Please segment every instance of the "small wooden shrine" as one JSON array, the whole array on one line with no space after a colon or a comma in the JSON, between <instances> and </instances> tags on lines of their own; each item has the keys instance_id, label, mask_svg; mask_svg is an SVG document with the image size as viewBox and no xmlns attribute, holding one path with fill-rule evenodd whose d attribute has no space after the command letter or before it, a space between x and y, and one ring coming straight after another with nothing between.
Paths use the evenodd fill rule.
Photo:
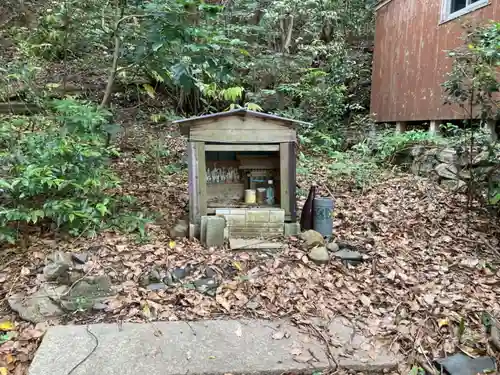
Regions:
<instances>
[{"instance_id":1,"label":"small wooden shrine","mask_svg":"<svg viewBox=\"0 0 500 375\"><path fill-rule=\"evenodd\" d=\"M285 211L285 222L292 223L296 222L296 127L298 121L244 109L238 109L229 111L176 121L180 128L182 134L188 137L189 208L190 232L198 233L202 216L215 215L216 210L236 208L259 208L274 207ZM275 189L273 203L258 201L245 204L245 194L249 191L262 191L270 185Z\"/></svg>"}]
</instances>

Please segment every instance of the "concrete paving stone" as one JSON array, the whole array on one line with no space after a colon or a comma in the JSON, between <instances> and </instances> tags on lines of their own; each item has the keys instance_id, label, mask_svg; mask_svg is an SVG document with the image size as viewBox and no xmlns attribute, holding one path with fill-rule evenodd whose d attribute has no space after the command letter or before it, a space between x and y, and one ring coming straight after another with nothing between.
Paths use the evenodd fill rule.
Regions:
<instances>
[{"instance_id":1,"label":"concrete paving stone","mask_svg":"<svg viewBox=\"0 0 500 375\"><path fill-rule=\"evenodd\" d=\"M328 323L328 332L333 345L332 351L339 359L339 365L344 368L354 371L368 372L381 372L384 370L392 370L396 368L401 359L394 354L388 351L386 345L375 338L368 338L362 335L359 330L355 330L349 320L343 317L336 317Z\"/></svg>"},{"instance_id":2,"label":"concrete paving stone","mask_svg":"<svg viewBox=\"0 0 500 375\"><path fill-rule=\"evenodd\" d=\"M315 339L302 333L295 327L284 321L273 322L256 320L213 320L193 322L156 322L152 324L127 323L120 326L116 324L100 324L90 325L89 330L100 340L96 351L74 371L71 375L135 375L139 374L158 375L185 375L262 374L269 375L290 372L310 373L323 370L329 367L323 344ZM86 326L52 326L46 334L36 354L29 371L29 375L67 375L71 369L91 352L96 340L86 331ZM308 356L312 351L318 359L304 364L293 358L300 352ZM276 332L287 332L281 339L272 339Z\"/></svg>"}]
</instances>

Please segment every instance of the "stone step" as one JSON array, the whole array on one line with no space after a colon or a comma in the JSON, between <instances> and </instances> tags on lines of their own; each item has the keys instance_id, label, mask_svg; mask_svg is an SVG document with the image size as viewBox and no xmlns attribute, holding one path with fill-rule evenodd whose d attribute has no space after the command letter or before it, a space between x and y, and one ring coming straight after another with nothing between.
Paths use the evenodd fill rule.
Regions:
<instances>
[{"instance_id":1,"label":"stone step","mask_svg":"<svg viewBox=\"0 0 500 375\"><path fill-rule=\"evenodd\" d=\"M310 373L336 366L330 366L325 350L324 342L300 331L296 327L285 321L239 320L208 320L195 322L168 322L112 324L98 324L86 326L61 326L51 327L46 334L34 358L29 371L29 375L66 375L91 352L90 356L72 371L72 375L135 375L139 374L158 375L174 375L197 374L201 375L246 374L280 374L284 372ZM368 365L377 364L377 370L394 368L398 364L395 359L382 353L378 359L368 357L360 351L355 349L350 359L344 360L348 367L362 371ZM330 330L338 330L343 341L351 339L348 327L339 327L330 325ZM97 348L93 351L97 341Z\"/></svg>"}]
</instances>

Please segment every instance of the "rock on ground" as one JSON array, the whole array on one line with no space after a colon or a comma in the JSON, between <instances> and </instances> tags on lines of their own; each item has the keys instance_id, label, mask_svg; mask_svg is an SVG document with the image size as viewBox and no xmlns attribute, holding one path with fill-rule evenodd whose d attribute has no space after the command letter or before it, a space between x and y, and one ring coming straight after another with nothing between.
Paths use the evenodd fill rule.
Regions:
<instances>
[{"instance_id":1,"label":"rock on ground","mask_svg":"<svg viewBox=\"0 0 500 375\"><path fill-rule=\"evenodd\" d=\"M455 166L450 164L440 163L442 164L438 164L435 168L436 173L441 177L448 179L458 179L458 168Z\"/></svg>"},{"instance_id":2,"label":"rock on ground","mask_svg":"<svg viewBox=\"0 0 500 375\"><path fill-rule=\"evenodd\" d=\"M69 267L71 267L73 263L72 256L70 253L68 253L61 251L57 251L47 256L46 260L46 264L55 263L61 264L65 264Z\"/></svg>"},{"instance_id":3,"label":"rock on ground","mask_svg":"<svg viewBox=\"0 0 500 375\"><path fill-rule=\"evenodd\" d=\"M26 320L36 324L47 320L53 318L63 315L64 313L60 306L51 299L45 290L43 288L31 295L27 296L22 293L18 293L8 297L8 302L12 310L16 311L23 320Z\"/></svg>"},{"instance_id":4,"label":"rock on ground","mask_svg":"<svg viewBox=\"0 0 500 375\"><path fill-rule=\"evenodd\" d=\"M309 230L304 232L300 235L301 239L305 241L307 248L311 248L315 246L323 246L325 245L325 241L323 237L319 232L313 230Z\"/></svg>"},{"instance_id":5,"label":"rock on ground","mask_svg":"<svg viewBox=\"0 0 500 375\"><path fill-rule=\"evenodd\" d=\"M187 237L189 232L189 225L187 221L185 220L179 220L176 225L172 228L170 230L170 237L175 238L173 239L178 239Z\"/></svg>"},{"instance_id":6,"label":"rock on ground","mask_svg":"<svg viewBox=\"0 0 500 375\"><path fill-rule=\"evenodd\" d=\"M440 185L445 187L445 188L450 190L453 191L458 191L463 188L465 188L467 184L465 181L459 180L444 180L440 182Z\"/></svg>"},{"instance_id":7,"label":"rock on ground","mask_svg":"<svg viewBox=\"0 0 500 375\"><path fill-rule=\"evenodd\" d=\"M73 253L71 254L72 258L73 261L79 264L85 264L87 261L89 257L89 253L87 252L83 252L81 253Z\"/></svg>"},{"instance_id":8,"label":"rock on ground","mask_svg":"<svg viewBox=\"0 0 500 375\"><path fill-rule=\"evenodd\" d=\"M87 277L79 281L70 289L68 293L64 295L60 298L60 302L64 309L71 311L84 310L91 309L94 304L104 301L108 297L113 295L111 282L108 276L104 276Z\"/></svg>"},{"instance_id":9,"label":"rock on ground","mask_svg":"<svg viewBox=\"0 0 500 375\"><path fill-rule=\"evenodd\" d=\"M59 279L66 275L70 268L70 266L64 263L50 263L45 266L43 270L43 274L45 278L45 280L50 281L54 281Z\"/></svg>"},{"instance_id":10,"label":"rock on ground","mask_svg":"<svg viewBox=\"0 0 500 375\"><path fill-rule=\"evenodd\" d=\"M335 242L330 242L332 243L328 243L326 247L327 247L328 251L332 252L336 252L340 250L339 244L338 244Z\"/></svg>"},{"instance_id":11,"label":"rock on ground","mask_svg":"<svg viewBox=\"0 0 500 375\"><path fill-rule=\"evenodd\" d=\"M357 251L343 249L334 253L334 256L343 260L363 260L363 254Z\"/></svg>"},{"instance_id":12,"label":"rock on ground","mask_svg":"<svg viewBox=\"0 0 500 375\"><path fill-rule=\"evenodd\" d=\"M311 249L311 250L308 255L309 259L313 261L314 263L319 264L325 264L329 262L330 258L329 253L326 247L322 246L318 246Z\"/></svg>"}]
</instances>

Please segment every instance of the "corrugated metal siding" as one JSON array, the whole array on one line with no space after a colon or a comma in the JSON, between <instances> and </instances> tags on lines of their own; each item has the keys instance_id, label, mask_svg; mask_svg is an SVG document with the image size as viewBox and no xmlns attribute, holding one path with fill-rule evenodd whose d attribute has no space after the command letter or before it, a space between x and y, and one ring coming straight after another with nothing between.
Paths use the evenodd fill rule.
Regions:
<instances>
[{"instance_id":1,"label":"corrugated metal siding","mask_svg":"<svg viewBox=\"0 0 500 375\"><path fill-rule=\"evenodd\" d=\"M440 25L441 8L442 0L393 0L377 11L371 102L371 110L377 122L447 120L465 118L460 108L444 104L442 84L446 79L446 73L450 71L451 61L447 56L447 51L463 45L461 19L456 19ZM480 20L500 20L500 0L491 0L490 4L463 17L473 17Z\"/></svg>"}]
</instances>

